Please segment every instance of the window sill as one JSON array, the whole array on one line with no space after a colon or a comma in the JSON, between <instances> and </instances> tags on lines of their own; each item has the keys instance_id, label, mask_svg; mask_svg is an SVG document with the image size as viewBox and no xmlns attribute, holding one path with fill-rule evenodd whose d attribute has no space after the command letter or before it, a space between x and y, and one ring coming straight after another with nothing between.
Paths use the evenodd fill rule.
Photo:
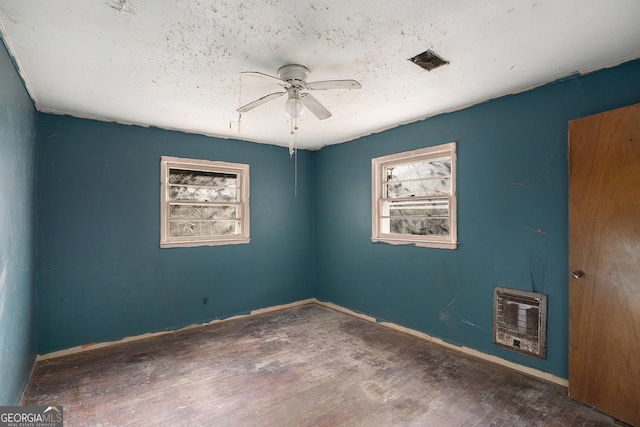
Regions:
<instances>
[{"instance_id":1,"label":"window sill","mask_svg":"<svg viewBox=\"0 0 640 427\"><path fill-rule=\"evenodd\" d=\"M371 237L372 242L380 242L389 244L394 245L413 245L419 247L423 247L441 249L450 249L454 250L457 249L458 242L433 241L421 240L409 239L405 238Z\"/></svg>"},{"instance_id":2,"label":"window sill","mask_svg":"<svg viewBox=\"0 0 640 427\"><path fill-rule=\"evenodd\" d=\"M205 241L186 241L164 242L160 242L160 248L189 247L214 246L229 245L242 244L246 244L250 243L250 238L240 238L236 239L213 240Z\"/></svg>"}]
</instances>

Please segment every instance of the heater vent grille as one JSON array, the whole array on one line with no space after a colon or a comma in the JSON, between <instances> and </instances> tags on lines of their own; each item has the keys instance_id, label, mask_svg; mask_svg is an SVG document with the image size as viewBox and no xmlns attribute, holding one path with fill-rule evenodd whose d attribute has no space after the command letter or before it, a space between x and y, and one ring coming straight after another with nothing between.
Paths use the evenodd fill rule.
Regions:
<instances>
[{"instance_id":1,"label":"heater vent grille","mask_svg":"<svg viewBox=\"0 0 640 427\"><path fill-rule=\"evenodd\" d=\"M494 343L514 351L545 359L546 353L546 309L547 297L543 294L496 287L494 291Z\"/></svg>"}]
</instances>

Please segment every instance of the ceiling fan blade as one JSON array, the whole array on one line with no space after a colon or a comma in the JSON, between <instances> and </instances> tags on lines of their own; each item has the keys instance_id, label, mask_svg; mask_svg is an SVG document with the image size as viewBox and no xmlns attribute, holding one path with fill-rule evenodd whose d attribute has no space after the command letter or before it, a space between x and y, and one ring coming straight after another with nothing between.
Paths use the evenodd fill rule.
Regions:
<instances>
[{"instance_id":1,"label":"ceiling fan blade","mask_svg":"<svg viewBox=\"0 0 640 427\"><path fill-rule=\"evenodd\" d=\"M253 71L247 71L245 72L241 72L241 74L254 76L257 77L268 79L276 82L281 85L288 85L290 84L286 81L274 76L269 75L264 73Z\"/></svg>"},{"instance_id":2,"label":"ceiling fan blade","mask_svg":"<svg viewBox=\"0 0 640 427\"><path fill-rule=\"evenodd\" d=\"M288 92L275 92L262 97L250 103L240 107L236 111L241 113L250 111L259 106L279 97L280 97Z\"/></svg>"},{"instance_id":3,"label":"ceiling fan blade","mask_svg":"<svg viewBox=\"0 0 640 427\"><path fill-rule=\"evenodd\" d=\"M303 103L319 120L323 120L328 118L332 115L316 98L311 95L307 93L301 93L301 99Z\"/></svg>"},{"instance_id":4,"label":"ceiling fan blade","mask_svg":"<svg viewBox=\"0 0 640 427\"><path fill-rule=\"evenodd\" d=\"M342 89L359 89L363 87L358 81L354 80L329 80L327 81L322 81L310 82L306 84L306 88L312 90Z\"/></svg>"}]
</instances>

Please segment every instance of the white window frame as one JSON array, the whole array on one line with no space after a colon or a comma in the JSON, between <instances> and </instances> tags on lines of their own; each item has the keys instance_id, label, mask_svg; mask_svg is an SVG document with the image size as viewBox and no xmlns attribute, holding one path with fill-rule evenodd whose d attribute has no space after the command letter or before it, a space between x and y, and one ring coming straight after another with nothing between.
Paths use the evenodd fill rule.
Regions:
<instances>
[{"instance_id":1,"label":"white window frame","mask_svg":"<svg viewBox=\"0 0 640 427\"><path fill-rule=\"evenodd\" d=\"M372 159L372 234L371 241L376 242L384 242L395 245L402 244L412 244L422 247L449 249L457 249L457 237L456 183L456 142L446 144L393 154ZM428 160L451 159L451 191L449 195L428 198L449 198L449 216L450 232L448 236L436 236L406 235L383 233L382 228L382 219L383 205L385 201L383 192L385 178L383 174L386 167L394 165L407 164Z\"/></svg>"},{"instance_id":2,"label":"white window frame","mask_svg":"<svg viewBox=\"0 0 640 427\"><path fill-rule=\"evenodd\" d=\"M160 221L161 225L160 248L210 246L240 244L246 244L250 242L249 188L249 165L245 164L162 156L161 161L161 200ZM169 195L169 173L170 169L181 169L206 172L228 173L237 175L239 196L235 203L240 211L240 220L241 233L233 235L195 236L171 237L169 231L169 215L172 202Z\"/></svg>"}]
</instances>

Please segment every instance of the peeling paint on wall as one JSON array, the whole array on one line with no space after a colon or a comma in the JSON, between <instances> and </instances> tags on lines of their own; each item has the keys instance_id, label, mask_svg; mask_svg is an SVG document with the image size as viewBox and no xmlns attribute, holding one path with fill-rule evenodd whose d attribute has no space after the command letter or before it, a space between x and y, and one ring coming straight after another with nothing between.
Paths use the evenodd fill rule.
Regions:
<instances>
[{"instance_id":1,"label":"peeling paint on wall","mask_svg":"<svg viewBox=\"0 0 640 427\"><path fill-rule=\"evenodd\" d=\"M461 317L460 320L463 323L474 327L479 329L483 331L487 331L486 329L480 326L469 321L463 317Z\"/></svg>"},{"instance_id":2,"label":"peeling paint on wall","mask_svg":"<svg viewBox=\"0 0 640 427\"><path fill-rule=\"evenodd\" d=\"M535 233L543 235L549 235L549 233L540 229L533 229L525 226L521 226L520 228Z\"/></svg>"}]
</instances>

